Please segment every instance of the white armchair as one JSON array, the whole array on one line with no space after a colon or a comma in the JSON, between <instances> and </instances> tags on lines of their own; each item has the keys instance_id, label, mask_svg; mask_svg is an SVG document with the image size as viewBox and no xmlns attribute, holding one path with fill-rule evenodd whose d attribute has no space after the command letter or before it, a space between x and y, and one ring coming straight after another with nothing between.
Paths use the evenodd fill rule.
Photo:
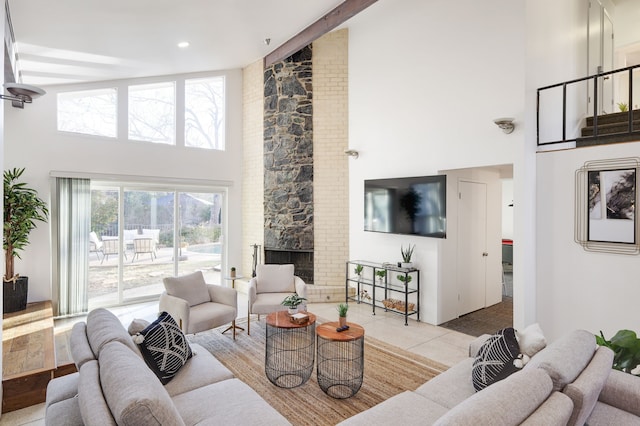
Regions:
<instances>
[{"instance_id":1,"label":"white armchair","mask_svg":"<svg viewBox=\"0 0 640 426\"><path fill-rule=\"evenodd\" d=\"M267 265L257 265L256 270L256 277L252 278L249 283L248 294L248 309L247 334L250 334L250 318L251 314L257 314L259 319L259 314L266 314L288 309L281 304L285 297L296 292L301 297L306 298L306 285L302 279L294 275L294 264L279 265L275 264L269 264Z\"/></svg>"},{"instance_id":2,"label":"white armchair","mask_svg":"<svg viewBox=\"0 0 640 426\"><path fill-rule=\"evenodd\" d=\"M234 324L237 316L237 293L235 289L205 283L204 276L200 270L191 274L179 277L169 277L162 279L166 290L161 294L159 304L160 311L166 311L173 317L185 334L191 334L207 330L230 323ZM233 327L233 337L235 340L235 327Z\"/></svg>"}]
</instances>

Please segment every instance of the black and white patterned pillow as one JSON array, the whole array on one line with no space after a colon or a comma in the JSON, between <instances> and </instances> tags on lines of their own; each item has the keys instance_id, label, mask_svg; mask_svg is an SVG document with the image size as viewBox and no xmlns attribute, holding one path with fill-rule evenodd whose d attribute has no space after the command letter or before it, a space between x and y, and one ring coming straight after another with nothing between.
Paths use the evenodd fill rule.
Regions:
<instances>
[{"instance_id":1,"label":"black and white patterned pillow","mask_svg":"<svg viewBox=\"0 0 640 426\"><path fill-rule=\"evenodd\" d=\"M192 355L191 349L182 331L170 314L166 312L162 312L156 320L133 338L138 345L145 361L149 367L156 375L163 384L167 384Z\"/></svg>"},{"instance_id":2,"label":"black and white patterned pillow","mask_svg":"<svg viewBox=\"0 0 640 426\"><path fill-rule=\"evenodd\" d=\"M480 349L474 361L472 371L472 379L475 390L479 391L519 370L514 364L514 360L518 358L520 351L514 328L506 328L499 331L485 342Z\"/></svg>"}]
</instances>

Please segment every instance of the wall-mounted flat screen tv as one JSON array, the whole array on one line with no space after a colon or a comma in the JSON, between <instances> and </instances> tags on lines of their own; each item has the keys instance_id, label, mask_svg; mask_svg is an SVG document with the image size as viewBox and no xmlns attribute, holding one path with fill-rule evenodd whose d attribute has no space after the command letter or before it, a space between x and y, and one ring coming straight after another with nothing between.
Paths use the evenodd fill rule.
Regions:
<instances>
[{"instance_id":1,"label":"wall-mounted flat screen tv","mask_svg":"<svg viewBox=\"0 0 640 426\"><path fill-rule=\"evenodd\" d=\"M364 230L368 231L423 236L438 238L446 238L446 175L435 175L431 176L365 180L364 203Z\"/></svg>"}]
</instances>

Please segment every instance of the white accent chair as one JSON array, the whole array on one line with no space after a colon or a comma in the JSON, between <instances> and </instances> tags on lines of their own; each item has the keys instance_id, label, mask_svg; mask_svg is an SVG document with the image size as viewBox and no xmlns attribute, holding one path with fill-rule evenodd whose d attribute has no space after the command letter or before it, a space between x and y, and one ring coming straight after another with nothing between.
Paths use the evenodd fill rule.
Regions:
<instances>
[{"instance_id":1,"label":"white accent chair","mask_svg":"<svg viewBox=\"0 0 640 426\"><path fill-rule=\"evenodd\" d=\"M235 289L206 283L201 270L190 274L178 277L167 277L162 280L166 290L160 295L159 307L160 311L166 311L173 317L185 334L192 334L210 329L230 323L234 325L237 314L237 293ZM235 340L235 327L233 327L233 337Z\"/></svg>"},{"instance_id":2,"label":"white accent chair","mask_svg":"<svg viewBox=\"0 0 640 426\"><path fill-rule=\"evenodd\" d=\"M281 304L285 297L296 292L301 297L306 298L306 284L302 279L294 275L294 264L276 265L278 264L256 265L256 277L252 278L249 283L248 294L248 309L247 334L250 334L250 320L251 314L257 314L259 319L261 314L267 314L288 309Z\"/></svg>"}]
</instances>

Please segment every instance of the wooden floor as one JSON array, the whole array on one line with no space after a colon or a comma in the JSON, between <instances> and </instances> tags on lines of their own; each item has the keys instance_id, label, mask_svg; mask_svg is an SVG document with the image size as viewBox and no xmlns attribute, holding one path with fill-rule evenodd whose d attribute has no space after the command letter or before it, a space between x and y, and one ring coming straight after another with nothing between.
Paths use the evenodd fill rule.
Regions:
<instances>
[{"instance_id":1,"label":"wooden floor","mask_svg":"<svg viewBox=\"0 0 640 426\"><path fill-rule=\"evenodd\" d=\"M56 374L56 361L54 335L54 325L51 301L28 303L26 310L3 315L2 384L3 388L2 403L2 413L12 411L45 401L47 384Z\"/></svg>"}]
</instances>

